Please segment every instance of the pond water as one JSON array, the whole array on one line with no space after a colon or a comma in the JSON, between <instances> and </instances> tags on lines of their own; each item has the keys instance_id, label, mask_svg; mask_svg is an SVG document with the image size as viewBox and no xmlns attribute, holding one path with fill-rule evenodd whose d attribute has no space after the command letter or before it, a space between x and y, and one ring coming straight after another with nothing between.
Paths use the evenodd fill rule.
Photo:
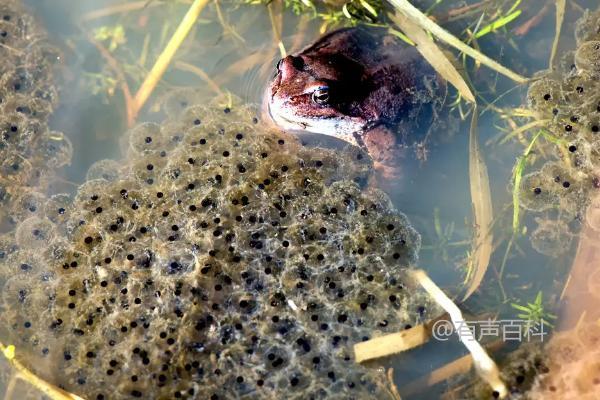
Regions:
<instances>
[{"instance_id":1,"label":"pond water","mask_svg":"<svg viewBox=\"0 0 600 400\"><path fill-rule=\"evenodd\" d=\"M131 1L123 2L88 0L34 0L27 2L48 31L51 40L63 53L59 78L60 104L51 117L50 127L70 137L74 150L71 164L59 173L63 181L51 190L73 192L85 179L88 168L99 159L119 159L126 152L122 137L127 129L122 89L115 77L115 72L89 38L94 38L119 65L134 93L192 2ZM523 152L528 139L499 142L511 129L495 109L484 107L501 95L493 106L505 109L524 106L527 87L517 87L508 79L468 60L469 73L476 91L481 94L478 128L482 153L488 168L494 214L494 248L489 267L479 291L460 306L463 312L477 322L491 318L516 321L518 312L510 303L532 303L540 291L548 312L559 313L559 299L574 254L576 239L557 257L546 257L532 248L530 236L537 226L536 214L526 212L520 223L521 234L511 242L513 210L511 181L516 160ZM229 91L247 103L260 105L263 92L281 54L273 35L272 22L282 21L281 41L289 53L319 38L320 21L304 19L284 10L281 18L275 5L272 20L265 6L220 2L209 5L178 54L175 66L169 69L155 90L150 105L171 89L202 87L207 97L214 95L194 68L201 70L224 92ZM407 156L401 176L389 193L395 207L406 215L423 239L418 263L446 293L458 299L462 296L474 229L469 176L469 133L470 115L462 122L456 107L443 116L456 120L456 132L436 131L425 162ZM554 31L554 9L550 2L539 23L522 36L514 32L541 9L524 1L522 15L502 29L477 41L481 51L526 77L547 67ZM464 347L453 338L447 341L432 340L420 348L379 361L374 367L393 368L395 382L403 399L439 399L448 387L444 384L415 390L413 382L465 354ZM568 7L558 53L574 48L573 27L583 8L595 6L592 0ZM477 25L478 14L444 25L464 40L464 27ZM435 16L460 6L465 2L419 2L420 9L439 3L432 11ZM138 116L138 121L157 121L162 117L147 105ZM499 354L517 346L515 342L506 342ZM468 111L470 106L462 101L461 110ZM98 10L109 10L107 17L98 14ZM451 88L449 103L456 94Z\"/></svg>"}]
</instances>

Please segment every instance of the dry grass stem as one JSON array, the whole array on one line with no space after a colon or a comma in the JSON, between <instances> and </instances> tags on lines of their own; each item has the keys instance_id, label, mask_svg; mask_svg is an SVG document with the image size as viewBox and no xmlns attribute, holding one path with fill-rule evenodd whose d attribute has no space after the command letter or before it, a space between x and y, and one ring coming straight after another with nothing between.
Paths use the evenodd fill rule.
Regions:
<instances>
[{"instance_id":1,"label":"dry grass stem","mask_svg":"<svg viewBox=\"0 0 600 400\"><path fill-rule=\"evenodd\" d=\"M441 27L430 19L419 10L412 5L408 0L388 0L396 9L422 28L429 32L441 40L490 68L520 84L528 82L528 79L501 65L487 56L469 46Z\"/></svg>"},{"instance_id":2,"label":"dry grass stem","mask_svg":"<svg viewBox=\"0 0 600 400\"><path fill-rule=\"evenodd\" d=\"M467 84L454 65L423 29L413 22L403 14L399 13L396 15L390 15L393 21L398 25L405 35L415 43L417 49L439 74L456 88L464 99L475 104L475 98Z\"/></svg>"},{"instance_id":3,"label":"dry grass stem","mask_svg":"<svg viewBox=\"0 0 600 400\"><path fill-rule=\"evenodd\" d=\"M470 329L460 329L465 320L460 310L457 306L427 275L423 270L411 270L411 275L449 315L454 328L455 332L459 333L459 339L471 354L472 359L479 376L491 386L498 394L498 398L505 398L508 393L506 386L501 379L498 368L494 362L475 338Z\"/></svg>"},{"instance_id":4,"label":"dry grass stem","mask_svg":"<svg viewBox=\"0 0 600 400\"><path fill-rule=\"evenodd\" d=\"M540 120L535 120L519 127L513 130L500 141L499 144L505 144L509 140L514 137L520 135L525 132L534 128L542 127L551 121L547 119L542 119Z\"/></svg>"},{"instance_id":5,"label":"dry grass stem","mask_svg":"<svg viewBox=\"0 0 600 400\"><path fill-rule=\"evenodd\" d=\"M419 346L427 342L431 335L431 327L427 325L419 325L409 329L399 332L371 339L367 341L358 343L354 345L355 361L359 363L399 353Z\"/></svg>"},{"instance_id":6,"label":"dry grass stem","mask_svg":"<svg viewBox=\"0 0 600 400\"><path fill-rule=\"evenodd\" d=\"M157 1L139 0L141 1L136 1L113 5L108 7L92 11L85 14L80 19L85 22L89 21L118 14L122 14L143 9L150 7L154 7L159 6L165 4L161 1Z\"/></svg>"},{"instance_id":7,"label":"dry grass stem","mask_svg":"<svg viewBox=\"0 0 600 400\"><path fill-rule=\"evenodd\" d=\"M471 276L470 283L465 295L463 301L469 297L477 290L483 279L487 270L493 249L492 243L493 237L491 229L493 222L493 213L489 178L486 165L480 150L477 126L478 118L478 111L476 107L473 111L469 137L469 172L470 190L473 209L474 221L474 237L473 250L471 254L471 258L473 269Z\"/></svg>"},{"instance_id":8,"label":"dry grass stem","mask_svg":"<svg viewBox=\"0 0 600 400\"><path fill-rule=\"evenodd\" d=\"M84 399L74 394L65 391L43 380L33 373L18 361L15 357L15 347L11 345L5 346L0 342L0 351L9 362L16 372L16 378L26 381L52 400L84 400Z\"/></svg>"},{"instance_id":9,"label":"dry grass stem","mask_svg":"<svg viewBox=\"0 0 600 400\"><path fill-rule=\"evenodd\" d=\"M174 63L175 67L180 70L192 73L196 75L206 83L217 95L222 96L224 95L223 91L219 87L206 72L199 67L189 63L179 60Z\"/></svg>"},{"instance_id":10,"label":"dry grass stem","mask_svg":"<svg viewBox=\"0 0 600 400\"><path fill-rule=\"evenodd\" d=\"M554 38L550 57L549 62L549 69L553 69L555 57L556 57L557 50L560 37L561 30L563 23L566 5L566 0L555 0L556 14L555 13L556 19L555 34Z\"/></svg>"},{"instance_id":11,"label":"dry grass stem","mask_svg":"<svg viewBox=\"0 0 600 400\"><path fill-rule=\"evenodd\" d=\"M167 68L171 62L175 54L191 30L204 7L208 4L209 0L194 0L188 11L181 22L165 48L159 57L138 91L135 96L133 106L133 120L135 118L164 74Z\"/></svg>"}]
</instances>

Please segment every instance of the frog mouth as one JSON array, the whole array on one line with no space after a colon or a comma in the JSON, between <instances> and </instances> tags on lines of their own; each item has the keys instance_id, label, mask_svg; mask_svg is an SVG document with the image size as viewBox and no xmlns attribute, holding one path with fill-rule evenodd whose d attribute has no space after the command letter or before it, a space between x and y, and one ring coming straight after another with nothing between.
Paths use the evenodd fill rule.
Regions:
<instances>
[{"instance_id":1,"label":"frog mouth","mask_svg":"<svg viewBox=\"0 0 600 400\"><path fill-rule=\"evenodd\" d=\"M311 127L308 123L299 121L294 121L289 119L278 113L273 113L273 112L270 106L269 109L269 113L271 117L274 121L280 125L291 126L295 126L303 130L307 130Z\"/></svg>"},{"instance_id":2,"label":"frog mouth","mask_svg":"<svg viewBox=\"0 0 600 400\"><path fill-rule=\"evenodd\" d=\"M267 106L268 106L268 113L273 121L279 126L285 130L298 130L314 132L313 129L310 119L306 118L298 119L299 117L295 115L291 114L287 112L281 107L279 107L272 102L269 102ZM316 133L324 133L322 132L315 132Z\"/></svg>"},{"instance_id":3,"label":"frog mouth","mask_svg":"<svg viewBox=\"0 0 600 400\"><path fill-rule=\"evenodd\" d=\"M286 131L300 133L313 133L337 138L356 146L361 147L361 142L354 131L348 129L344 129L340 124L340 121L333 118L325 118L315 121L309 119L295 120L290 119L287 115L269 107L268 113L275 124Z\"/></svg>"},{"instance_id":4,"label":"frog mouth","mask_svg":"<svg viewBox=\"0 0 600 400\"><path fill-rule=\"evenodd\" d=\"M274 122L279 126L285 130L309 130L312 126L306 121L300 121L292 119L284 110L284 104L280 104L275 99L278 90L277 79L270 88L266 91L263 101L263 108Z\"/></svg>"}]
</instances>

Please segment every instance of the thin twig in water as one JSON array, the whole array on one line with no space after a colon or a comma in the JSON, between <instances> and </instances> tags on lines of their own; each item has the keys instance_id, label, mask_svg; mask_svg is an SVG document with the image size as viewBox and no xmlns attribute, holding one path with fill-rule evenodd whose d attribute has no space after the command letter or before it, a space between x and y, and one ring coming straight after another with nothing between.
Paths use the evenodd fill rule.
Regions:
<instances>
[{"instance_id":1,"label":"thin twig in water","mask_svg":"<svg viewBox=\"0 0 600 400\"><path fill-rule=\"evenodd\" d=\"M85 22L117 14L121 14L139 10L149 7L159 6L164 3L160 1L154 1L149 4L148 0L143 0L137 1L113 5L108 7L92 11L85 14L80 18Z\"/></svg>"},{"instance_id":2,"label":"thin twig in water","mask_svg":"<svg viewBox=\"0 0 600 400\"><path fill-rule=\"evenodd\" d=\"M194 25L200 13L210 0L195 0L191 6L163 51L158 58L156 62L136 94L134 99L133 110L133 118L135 118L164 74L174 55L185 39Z\"/></svg>"},{"instance_id":3,"label":"thin twig in water","mask_svg":"<svg viewBox=\"0 0 600 400\"><path fill-rule=\"evenodd\" d=\"M394 382L394 370L393 368L389 368L387 372L387 376L389 383L390 387L390 391L395 400L402 400L402 399Z\"/></svg>"},{"instance_id":4,"label":"thin twig in water","mask_svg":"<svg viewBox=\"0 0 600 400\"><path fill-rule=\"evenodd\" d=\"M406 395L412 395L421 391L425 388L433 386L460 374L465 374L473 367L473 360L471 355L467 354L435 370L423 377L403 387L403 393ZM503 341L499 340L486 345L486 349L491 350L495 350L499 348L503 345Z\"/></svg>"},{"instance_id":5,"label":"thin twig in water","mask_svg":"<svg viewBox=\"0 0 600 400\"><path fill-rule=\"evenodd\" d=\"M0 342L0 351L10 364L16 370L16 377L27 382L53 400L85 400L74 394L65 391L47 382L36 375L28 369L15 358L15 348L13 345L5 346Z\"/></svg>"},{"instance_id":6,"label":"thin twig in water","mask_svg":"<svg viewBox=\"0 0 600 400\"><path fill-rule=\"evenodd\" d=\"M270 20L272 28L273 34L274 39L279 49L281 58L286 57L286 51L283 43L281 38L282 22L282 15L280 7L277 11L277 17L273 11L273 7L274 7L273 3L269 3L267 7Z\"/></svg>"},{"instance_id":7,"label":"thin twig in water","mask_svg":"<svg viewBox=\"0 0 600 400\"><path fill-rule=\"evenodd\" d=\"M218 0L215 0L215 7L217 14L217 16L222 27L224 32L230 34L241 43L245 43L245 39L239 34L237 32L225 19L221 10L221 8Z\"/></svg>"},{"instance_id":8,"label":"thin twig in water","mask_svg":"<svg viewBox=\"0 0 600 400\"><path fill-rule=\"evenodd\" d=\"M4 398L4 400L11 400L13 397L13 393L16 387L16 384L19 378L17 372L13 372L11 375L10 379L6 387Z\"/></svg>"},{"instance_id":9,"label":"thin twig in water","mask_svg":"<svg viewBox=\"0 0 600 400\"><path fill-rule=\"evenodd\" d=\"M556 11L555 34L554 38L550 57L549 62L549 69L553 69L555 59L558 46L558 43L560 38L560 34L564 18L565 11L566 5L566 0L555 0Z\"/></svg>"},{"instance_id":10,"label":"thin twig in water","mask_svg":"<svg viewBox=\"0 0 600 400\"><path fill-rule=\"evenodd\" d=\"M518 27L514 31L515 34L519 36L523 36L527 34L530 30L538 25L542 21L544 16L546 15L550 8L550 4L548 1L536 14Z\"/></svg>"},{"instance_id":11,"label":"thin twig in water","mask_svg":"<svg viewBox=\"0 0 600 400\"><path fill-rule=\"evenodd\" d=\"M478 12L482 8L495 1L496 0L486 0L454 9L448 11L446 14L438 16L433 17L435 22L447 22L452 21L459 18L463 18L471 13Z\"/></svg>"},{"instance_id":12,"label":"thin twig in water","mask_svg":"<svg viewBox=\"0 0 600 400\"><path fill-rule=\"evenodd\" d=\"M220 88L212 79L206 72L197 66L179 60L174 63L175 67L181 70L193 73L201 78L217 95L222 96L223 94Z\"/></svg>"}]
</instances>

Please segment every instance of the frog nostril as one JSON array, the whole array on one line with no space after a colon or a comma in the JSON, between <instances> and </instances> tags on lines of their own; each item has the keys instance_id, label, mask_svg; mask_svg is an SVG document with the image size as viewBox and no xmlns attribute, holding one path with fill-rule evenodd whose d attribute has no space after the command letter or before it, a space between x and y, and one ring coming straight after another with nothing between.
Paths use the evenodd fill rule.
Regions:
<instances>
[{"instance_id":1,"label":"frog nostril","mask_svg":"<svg viewBox=\"0 0 600 400\"><path fill-rule=\"evenodd\" d=\"M281 75L282 80L286 80L291 79L296 76L297 73L304 71L304 67L305 65L304 61L301 57L293 56L287 56L279 61L277 64L277 73Z\"/></svg>"},{"instance_id":2,"label":"frog nostril","mask_svg":"<svg viewBox=\"0 0 600 400\"><path fill-rule=\"evenodd\" d=\"M291 56L287 57L289 58L293 66L298 70L303 70L305 66L305 65L304 61L302 57Z\"/></svg>"}]
</instances>

